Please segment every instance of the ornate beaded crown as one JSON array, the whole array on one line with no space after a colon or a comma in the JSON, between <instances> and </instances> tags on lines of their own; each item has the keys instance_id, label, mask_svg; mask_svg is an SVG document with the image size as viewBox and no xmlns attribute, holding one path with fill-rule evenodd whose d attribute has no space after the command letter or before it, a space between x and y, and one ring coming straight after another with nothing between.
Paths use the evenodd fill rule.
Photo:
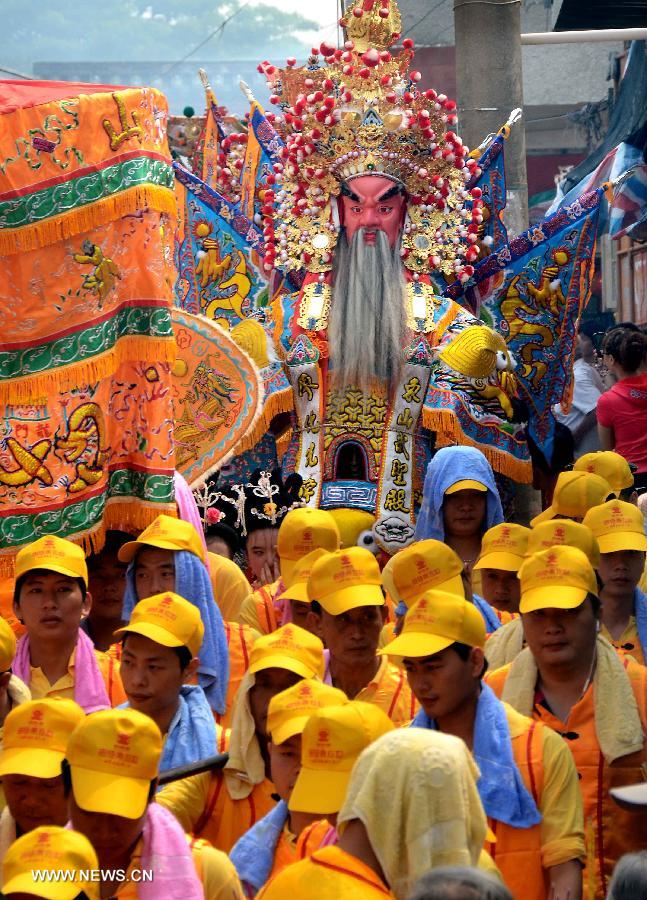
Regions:
<instances>
[{"instance_id":1,"label":"ornate beaded crown","mask_svg":"<svg viewBox=\"0 0 647 900\"><path fill-rule=\"evenodd\" d=\"M260 67L273 91L271 102L282 108L283 116L268 116L285 141L263 205L266 266L322 272L330 269L339 228L336 201L344 183L360 175L382 175L403 185L407 193L408 215L402 240L403 265L415 273L441 272L448 280L471 275L469 263L477 259L476 241L482 218L480 191L468 192L465 185L478 173L477 164L452 128L457 122L456 103L433 90L418 91L421 73L409 70L414 54L412 41L404 40L398 55L389 50L399 38L400 16L395 0L356 0L341 20L349 39L342 49L323 43L302 68L291 58L283 70L265 62Z\"/></svg>"}]
</instances>

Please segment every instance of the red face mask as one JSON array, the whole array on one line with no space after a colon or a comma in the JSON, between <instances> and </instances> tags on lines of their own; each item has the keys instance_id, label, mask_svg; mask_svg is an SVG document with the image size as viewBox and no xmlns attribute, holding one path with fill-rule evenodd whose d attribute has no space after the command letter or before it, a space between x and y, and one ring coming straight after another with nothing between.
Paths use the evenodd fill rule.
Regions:
<instances>
[{"instance_id":1,"label":"red face mask","mask_svg":"<svg viewBox=\"0 0 647 900\"><path fill-rule=\"evenodd\" d=\"M349 245L358 229L365 229L365 244L375 245L376 233L379 229L386 234L391 247L394 247L404 222L406 207L406 201L403 192L394 190L398 186L392 180L380 175L363 175L352 179L347 185L352 196L341 195L341 223L345 228Z\"/></svg>"}]
</instances>

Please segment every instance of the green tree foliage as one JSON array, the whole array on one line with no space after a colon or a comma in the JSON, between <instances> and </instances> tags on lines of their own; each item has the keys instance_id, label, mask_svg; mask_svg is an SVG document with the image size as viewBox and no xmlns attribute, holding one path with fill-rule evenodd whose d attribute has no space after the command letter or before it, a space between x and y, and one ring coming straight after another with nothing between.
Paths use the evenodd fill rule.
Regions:
<instances>
[{"instance_id":1,"label":"green tree foliage","mask_svg":"<svg viewBox=\"0 0 647 900\"><path fill-rule=\"evenodd\" d=\"M35 61L151 61L179 59L198 44L238 7L243 6L243 0L228 2L209 0L102 0L96 4L81 0L2 0L3 37L0 64L29 74ZM211 40L198 52L201 60L281 58L293 54L303 57L307 47L297 34L302 31L317 30L317 24L301 15L282 12L268 5L246 6Z\"/></svg>"}]
</instances>

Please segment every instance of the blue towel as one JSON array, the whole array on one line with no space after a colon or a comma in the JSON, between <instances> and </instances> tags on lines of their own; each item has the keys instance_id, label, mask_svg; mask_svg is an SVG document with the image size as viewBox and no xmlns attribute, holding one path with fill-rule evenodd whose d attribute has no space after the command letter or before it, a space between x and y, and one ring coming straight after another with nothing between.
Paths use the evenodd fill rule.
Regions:
<instances>
[{"instance_id":1,"label":"blue towel","mask_svg":"<svg viewBox=\"0 0 647 900\"><path fill-rule=\"evenodd\" d=\"M527 790L514 760L510 732L504 705L487 685L483 684L476 711L473 754L481 773L477 786L487 816L516 828L529 828L541 822L542 817L531 795ZM435 721L429 718L421 709L412 722L412 726L436 729Z\"/></svg>"},{"instance_id":2,"label":"blue towel","mask_svg":"<svg viewBox=\"0 0 647 900\"><path fill-rule=\"evenodd\" d=\"M644 657L647 659L647 595L640 589L636 587L634 593L634 611L638 634Z\"/></svg>"},{"instance_id":3,"label":"blue towel","mask_svg":"<svg viewBox=\"0 0 647 900\"><path fill-rule=\"evenodd\" d=\"M197 685L183 685L180 692L178 709L169 727L165 740L159 766L160 772L199 761L215 755L217 751L217 735L214 717L202 688ZM124 703L119 708L130 708L130 703Z\"/></svg>"},{"instance_id":4,"label":"blue towel","mask_svg":"<svg viewBox=\"0 0 647 900\"><path fill-rule=\"evenodd\" d=\"M475 448L463 446L441 448L434 456L428 465L424 484L422 505L418 515L415 534L415 540L432 539L445 541L442 505L445 491L454 484L463 480L477 480L488 488L485 521L483 531L503 522L504 518L501 502L494 478L493 470L483 453Z\"/></svg>"},{"instance_id":5,"label":"blue towel","mask_svg":"<svg viewBox=\"0 0 647 900\"><path fill-rule=\"evenodd\" d=\"M196 606L200 612L205 629L203 641L198 655L200 662L198 672L199 683L202 687L211 708L224 715L226 709L226 701L229 678L229 656L225 630L220 611L214 599L209 573L199 557L187 551L174 551L175 573L175 592ZM129 621L134 607L137 602L137 596L134 582L134 562L128 566L126 574L126 584L122 617L125 621Z\"/></svg>"},{"instance_id":6,"label":"blue towel","mask_svg":"<svg viewBox=\"0 0 647 900\"><path fill-rule=\"evenodd\" d=\"M276 849L288 816L287 802L281 800L272 810L250 828L236 843L230 852L229 856L237 872L244 889L258 892L268 880L273 867Z\"/></svg>"},{"instance_id":7,"label":"blue towel","mask_svg":"<svg viewBox=\"0 0 647 900\"><path fill-rule=\"evenodd\" d=\"M485 621L487 635L491 634L501 626L501 622L493 608L485 599L474 592L473 597L474 605L479 609Z\"/></svg>"}]
</instances>

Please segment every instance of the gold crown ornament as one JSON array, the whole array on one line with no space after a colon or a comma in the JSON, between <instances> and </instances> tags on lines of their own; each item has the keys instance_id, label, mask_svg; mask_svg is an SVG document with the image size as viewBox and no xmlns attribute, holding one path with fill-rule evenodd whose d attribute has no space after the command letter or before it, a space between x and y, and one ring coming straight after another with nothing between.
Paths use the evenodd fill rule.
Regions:
<instances>
[{"instance_id":1,"label":"gold crown ornament","mask_svg":"<svg viewBox=\"0 0 647 900\"><path fill-rule=\"evenodd\" d=\"M401 185L407 193L408 213L401 245L403 264L411 273L442 273L448 280L469 278L478 255L478 231L483 219L480 188L466 189L467 182L479 174L478 164L456 133L456 103L433 90L419 91L420 72L409 69L414 56L413 41L406 38L398 55L389 50L399 37L400 15L395 0L356 0L341 20L349 38L341 49L326 43L314 50L305 67L298 67L292 58L282 70L265 61L259 67L273 92L271 100L284 114L267 117L285 142L263 198L262 212L265 241L264 264L267 270L277 266L285 271L302 269L321 273L331 269L339 228L336 203L344 185L361 175L382 175Z\"/></svg>"}]
</instances>

